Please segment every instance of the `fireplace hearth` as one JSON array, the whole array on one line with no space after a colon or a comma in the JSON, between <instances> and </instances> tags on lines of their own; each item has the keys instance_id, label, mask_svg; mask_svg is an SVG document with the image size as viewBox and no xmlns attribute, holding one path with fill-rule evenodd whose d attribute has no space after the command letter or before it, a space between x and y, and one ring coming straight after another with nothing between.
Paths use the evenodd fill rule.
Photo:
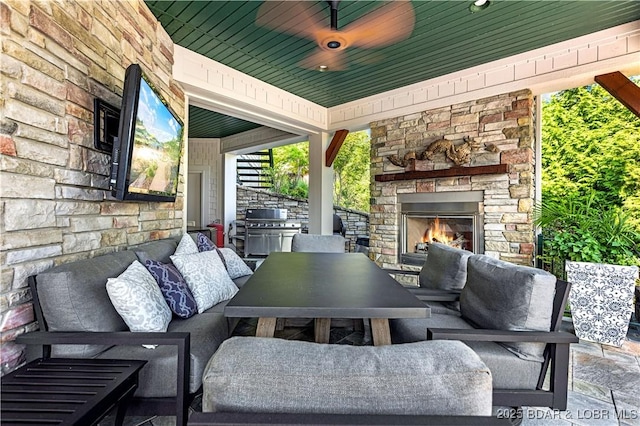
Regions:
<instances>
[{"instance_id":1,"label":"fireplace hearth","mask_svg":"<svg viewBox=\"0 0 640 426\"><path fill-rule=\"evenodd\" d=\"M399 244L399 263L409 265L422 265L428 254L429 244L436 242L463 249L476 253L484 253L483 206L483 191L466 191L464 192L417 194L402 194L398 196L400 233L398 240Z\"/></svg>"}]
</instances>

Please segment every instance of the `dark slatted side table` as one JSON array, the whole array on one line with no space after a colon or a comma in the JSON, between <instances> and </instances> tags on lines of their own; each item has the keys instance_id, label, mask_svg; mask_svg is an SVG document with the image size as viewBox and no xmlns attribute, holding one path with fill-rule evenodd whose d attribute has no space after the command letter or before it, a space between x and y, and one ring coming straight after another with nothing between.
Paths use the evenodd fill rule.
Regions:
<instances>
[{"instance_id":1,"label":"dark slatted side table","mask_svg":"<svg viewBox=\"0 0 640 426\"><path fill-rule=\"evenodd\" d=\"M91 425L96 423L107 415L117 405L116 424L122 424L127 402L138 387L138 371L145 365L147 361L129 360L77 359L50 358L36 360L1 378L1 413L2 425L27 424L50 425Z\"/></svg>"}]
</instances>

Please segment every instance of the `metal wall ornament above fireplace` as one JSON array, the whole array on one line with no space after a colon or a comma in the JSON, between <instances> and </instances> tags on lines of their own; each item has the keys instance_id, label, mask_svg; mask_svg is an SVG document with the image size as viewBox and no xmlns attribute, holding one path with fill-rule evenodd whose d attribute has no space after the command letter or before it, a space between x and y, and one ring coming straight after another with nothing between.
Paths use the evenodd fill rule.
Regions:
<instances>
[{"instance_id":1,"label":"metal wall ornament above fireplace","mask_svg":"<svg viewBox=\"0 0 640 426\"><path fill-rule=\"evenodd\" d=\"M422 266L428 254L428 245L432 242L439 242L471 251L477 254L484 253L484 240L483 191L465 191L461 192L398 194L398 222L399 226L398 245L399 264Z\"/></svg>"}]
</instances>

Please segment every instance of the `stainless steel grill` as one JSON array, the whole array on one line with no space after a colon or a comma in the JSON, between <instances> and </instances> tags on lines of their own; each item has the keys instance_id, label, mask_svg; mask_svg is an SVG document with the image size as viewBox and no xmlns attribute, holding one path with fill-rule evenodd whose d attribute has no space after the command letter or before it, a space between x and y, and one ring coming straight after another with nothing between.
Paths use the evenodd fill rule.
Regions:
<instances>
[{"instance_id":1,"label":"stainless steel grill","mask_svg":"<svg viewBox=\"0 0 640 426\"><path fill-rule=\"evenodd\" d=\"M293 235L300 232L301 228L301 223L297 221L291 221L287 220L287 209L247 209L245 215L245 221L244 256L255 255L267 255L272 252L277 251L290 251Z\"/></svg>"}]
</instances>

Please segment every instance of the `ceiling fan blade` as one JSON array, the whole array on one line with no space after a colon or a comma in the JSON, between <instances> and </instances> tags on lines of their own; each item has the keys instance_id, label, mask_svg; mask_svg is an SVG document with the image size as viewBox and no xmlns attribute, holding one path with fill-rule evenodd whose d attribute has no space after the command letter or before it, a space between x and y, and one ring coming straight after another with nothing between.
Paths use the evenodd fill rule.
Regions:
<instances>
[{"instance_id":1,"label":"ceiling fan blade","mask_svg":"<svg viewBox=\"0 0 640 426\"><path fill-rule=\"evenodd\" d=\"M321 49L316 49L315 51L300 62L300 66L307 69L318 70L321 65L327 67L326 71L340 71L346 69L344 54L342 50L334 51L329 51Z\"/></svg>"},{"instance_id":2,"label":"ceiling fan blade","mask_svg":"<svg viewBox=\"0 0 640 426\"><path fill-rule=\"evenodd\" d=\"M311 2L285 1L264 1L257 11L256 24L277 31L315 40L316 32L324 29L323 18L322 12Z\"/></svg>"},{"instance_id":3,"label":"ceiling fan blade","mask_svg":"<svg viewBox=\"0 0 640 426\"><path fill-rule=\"evenodd\" d=\"M357 56L353 55L349 58L351 62L356 63L362 65L373 65L380 62L384 59L384 55L380 53L372 51L367 51L366 53L361 55L362 56Z\"/></svg>"},{"instance_id":4,"label":"ceiling fan blade","mask_svg":"<svg viewBox=\"0 0 640 426\"><path fill-rule=\"evenodd\" d=\"M369 48L381 47L389 45L409 37L413 30L415 23L415 13L410 1L400 0L390 2L368 14L347 25L341 33L350 46Z\"/></svg>"}]
</instances>

